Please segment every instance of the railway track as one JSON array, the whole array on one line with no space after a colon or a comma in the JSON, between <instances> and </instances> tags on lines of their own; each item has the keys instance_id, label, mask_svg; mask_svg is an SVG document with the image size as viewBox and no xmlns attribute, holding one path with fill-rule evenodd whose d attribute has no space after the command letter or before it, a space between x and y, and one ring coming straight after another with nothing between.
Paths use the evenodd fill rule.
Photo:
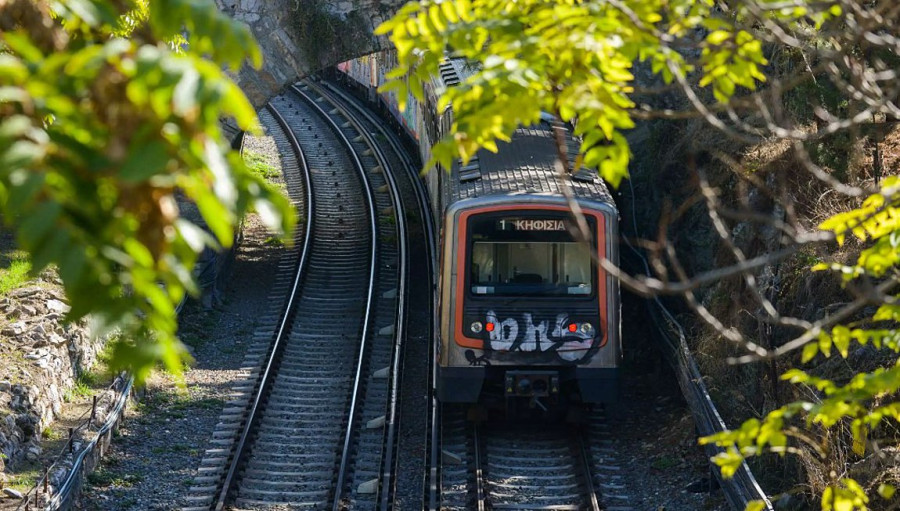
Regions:
<instances>
[{"instance_id":1,"label":"railway track","mask_svg":"<svg viewBox=\"0 0 900 511\"><path fill-rule=\"evenodd\" d=\"M431 427L434 422L430 414L430 403L434 401L430 378L433 359L433 330L432 285L434 278L436 235L427 192L419 175L421 165L415 156L415 151L403 149L403 142L397 134L386 128L384 121L370 110L369 105L356 98L341 86L330 82L322 82L322 90L354 112L363 129L377 137L381 144L391 148L385 155L394 174L409 216L414 220L407 223L411 253L422 256L410 259L410 274L408 290L410 317L417 318L406 326L407 335L403 347L402 384L396 402L402 404L394 435L385 441L390 446L393 439L404 439L397 442L391 489L395 492L390 500L397 509L421 509L427 486L432 484L427 475ZM388 492L384 492L381 502L381 509L388 509Z\"/></svg>"},{"instance_id":2,"label":"railway track","mask_svg":"<svg viewBox=\"0 0 900 511\"><path fill-rule=\"evenodd\" d=\"M591 410L583 427L577 430L563 426L542 424L507 429L501 425L475 426L466 419L463 407L441 405L429 394L428 401L418 400L419 410L404 401L404 420L416 422L425 438L413 464L408 461L402 473L414 474L419 484L408 491L422 496L422 503L412 502L413 508L444 509L603 509L609 511L626 511L632 509L616 457L616 451L602 407ZM424 190L416 186L416 166L406 162L406 169L412 169L412 176L404 183L411 188L407 193L424 195ZM363 128L373 132L381 129L377 121L371 116ZM422 227L429 246L433 246L433 226L427 225ZM328 90L348 103L355 102L333 85ZM427 199L420 196L418 202L427 204ZM421 212L426 219L430 213L427 209ZM422 369L426 374L432 367Z\"/></svg>"},{"instance_id":3,"label":"railway track","mask_svg":"<svg viewBox=\"0 0 900 511\"><path fill-rule=\"evenodd\" d=\"M394 444L401 357L401 341L405 338L406 282L408 263L406 214L392 169L397 159L396 155L389 157L366 126L348 109L325 91L307 81L303 87L294 87L295 91L318 103L334 105L328 113L333 123L353 145L365 168L369 169L371 182L376 191L375 199L384 229L380 234L385 246L382 252L379 283L379 297L377 316L385 326L380 327L371 351L369 365L373 368L366 382L367 396L358 413L365 427L360 429L355 439L347 438L344 464L346 477L337 481L337 487L345 497L343 504L354 509L375 509L380 501L386 504L390 502ZM397 243L390 243L393 236Z\"/></svg>"},{"instance_id":4,"label":"railway track","mask_svg":"<svg viewBox=\"0 0 900 511\"><path fill-rule=\"evenodd\" d=\"M404 302L407 286L407 230L418 230L421 245L433 247L433 234L422 188L416 184L415 165L402 155L402 149L365 109L333 87L304 83L278 98L261 118L275 138L287 169L299 170L286 178L293 201L306 208L306 231L282 264L272 301L283 314L268 315L253 337L259 342L245 360L246 380L235 389L184 509L253 509L284 506L291 509L390 509L406 498L411 506L420 507L408 496L420 494L427 509L630 509L601 410L593 413L581 431L543 424L507 427L500 424L474 425L466 420L462 407L440 406L427 390L433 317L418 331L419 342L401 343L407 333ZM417 393L400 384L414 362L422 364ZM407 227L403 203L418 202L419 227ZM426 263L419 278L423 297L430 297L431 265ZM411 435L421 439L404 452L399 437L409 444ZM415 360L404 367L404 353L412 353Z\"/></svg>"},{"instance_id":5,"label":"railway track","mask_svg":"<svg viewBox=\"0 0 900 511\"><path fill-rule=\"evenodd\" d=\"M297 161L305 162L311 191L306 256L300 260L285 311L272 341L265 343L265 361L257 372L252 370L213 438L223 447L208 450L185 509L255 508L282 504L293 508L375 509L384 476L385 437L394 421L396 388L397 340L402 337L406 256L404 216L382 154L347 114L310 87L301 87L275 99L263 121L276 120ZM242 409L237 403L243 396L252 396Z\"/></svg>"},{"instance_id":6,"label":"railway track","mask_svg":"<svg viewBox=\"0 0 900 511\"><path fill-rule=\"evenodd\" d=\"M624 511L632 509L615 459L615 455L601 410L592 411L586 424L579 428L556 423L491 422L480 424L467 421L463 407L444 406L441 430L440 493L435 499L441 504L431 509L466 510L512 509L519 510L591 510Z\"/></svg>"},{"instance_id":7,"label":"railway track","mask_svg":"<svg viewBox=\"0 0 900 511\"><path fill-rule=\"evenodd\" d=\"M219 417L219 421L210 441L210 448L206 450L192 485L183 501L183 510L188 511L207 510L213 508L234 454L236 444L246 424L249 410L258 394L258 386L263 376L263 369L276 339L283 335L286 319L283 312L288 309L299 282L299 271L308 256L309 241L312 230L311 222L314 198L310 186L308 166L290 131L280 124L282 120L274 110L264 110L260 115L260 120L272 136L280 152L285 183L289 197L301 219L295 232L292 246L286 249L278 264L276 277L267 299L271 306L270 313L259 318L241 368L244 378L232 387L229 400Z\"/></svg>"}]
</instances>

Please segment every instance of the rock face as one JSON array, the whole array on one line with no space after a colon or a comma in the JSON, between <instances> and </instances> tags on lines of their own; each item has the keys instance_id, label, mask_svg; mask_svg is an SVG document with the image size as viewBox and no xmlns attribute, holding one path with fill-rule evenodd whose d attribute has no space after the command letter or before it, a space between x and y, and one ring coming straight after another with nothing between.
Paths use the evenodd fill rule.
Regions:
<instances>
[{"instance_id":1,"label":"rock face","mask_svg":"<svg viewBox=\"0 0 900 511\"><path fill-rule=\"evenodd\" d=\"M78 376L92 365L103 345L103 340L91 338L85 321L63 325L63 318L69 308L60 292L40 286L30 286L11 291L7 296L0 298L0 396L0 451L5 457L0 463L0 471L7 463L14 464L23 460L36 460L41 454L40 439L41 433L60 411L66 389L72 388Z\"/></svg>"}]
</instances>

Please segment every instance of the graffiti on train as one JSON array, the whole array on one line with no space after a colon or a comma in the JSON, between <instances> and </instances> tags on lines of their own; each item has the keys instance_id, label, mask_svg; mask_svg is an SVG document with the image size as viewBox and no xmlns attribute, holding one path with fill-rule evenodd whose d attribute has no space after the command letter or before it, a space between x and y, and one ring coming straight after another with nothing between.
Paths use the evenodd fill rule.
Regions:
<instances>
[{"instance_id":1,"label":"graffiti on train","mask_svg":"<svg viewBox=\"0 0 900 511\"><path fill-rule=\"evenodd\" d=\"M488 311L486 321L497 326L489 333L490 349L495 351L554 352L563 360L573 362L580 360L593 353L592 347L598 345L602 336L596 331L585 332L579 329L573 332L568 329L570 322L567 314L557 314L555 321L543 320L536 323L531 313L523 313L521 321L514 318L506 318L501 321L494 311Z\"/></svg>"}]
</instances>

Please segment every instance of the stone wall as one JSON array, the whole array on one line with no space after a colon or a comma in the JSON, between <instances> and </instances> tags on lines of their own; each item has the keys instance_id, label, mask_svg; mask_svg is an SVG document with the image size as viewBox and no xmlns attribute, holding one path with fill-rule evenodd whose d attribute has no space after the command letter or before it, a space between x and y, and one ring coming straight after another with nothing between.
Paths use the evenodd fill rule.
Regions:
<instances>
[{"instance_id":1,"label":"stone wall","mask_svg":"<svg viewBox=\"0 0 900 511\"><path fill-rule=\"evenodd\" d=\"M42 285L35 285L14 290L0 300L0 410L0 451L5 457L0 463L0 469L23 460L35 461L41 454L40 440L41 433L59 413L67 390L74 386L79 375L88 370L96 359L103 345L103 340L91 338L84 320L74 324L63 324L63 317L69 308L62 292Z\"/></svg>"},{"instance_id":2,"label":"stone wall","mask_svg":"<svg viewBox=\"0 0 900 511\"><path fill-rule=\"evenodd\" d=\"M386 39L373 36L374 28L394 13L406 1L395 0L216 0L219 9L249 26L261 46L264 58L263 69L256 70L246 66L234 78L254 105L259 108L286 85L294 82L312 72L337 63L380 50L388 44Z\"/></svg>"}]
</instances>

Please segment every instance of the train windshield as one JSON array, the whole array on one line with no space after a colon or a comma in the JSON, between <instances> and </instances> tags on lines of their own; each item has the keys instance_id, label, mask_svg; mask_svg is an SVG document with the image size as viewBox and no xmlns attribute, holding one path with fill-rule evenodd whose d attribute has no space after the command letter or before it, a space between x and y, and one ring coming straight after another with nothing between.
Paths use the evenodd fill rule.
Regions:
<instances>
[{"instance_id":1,"label":"train windshield","mask_svg":"<svg viewBox=\"0 0 900 511\"><path fill-rule=\"evenodd\" d=\"M569 232L568 223L564 218L530 218L489 217L472 220L472 235L470 276L471 292L475 295L527 296L541 296L592 295L594 273L590 247L585 243L576 241Z\"/></svg>"}]
</instances>

